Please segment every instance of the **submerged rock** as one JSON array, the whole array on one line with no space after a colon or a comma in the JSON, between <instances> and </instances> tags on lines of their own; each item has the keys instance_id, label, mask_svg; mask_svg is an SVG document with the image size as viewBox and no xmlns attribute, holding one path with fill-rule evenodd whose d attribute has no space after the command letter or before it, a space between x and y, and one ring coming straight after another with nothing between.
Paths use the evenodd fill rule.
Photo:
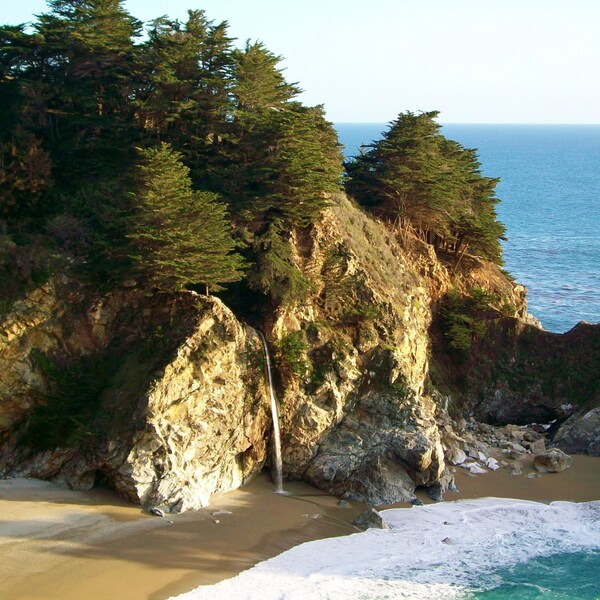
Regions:
<instances>
[{"instance_id":1,"label":"submerged rock","mask_svg":"<svg viewBox=\"0 0 600 600\"><path fill-rule=\"evenodd\" d=\"M353 522L354 525L365 530L370 528L383 529L389 529L389 526L383 517L372 506L358 516Z\"/></svg>"}]
</instances>

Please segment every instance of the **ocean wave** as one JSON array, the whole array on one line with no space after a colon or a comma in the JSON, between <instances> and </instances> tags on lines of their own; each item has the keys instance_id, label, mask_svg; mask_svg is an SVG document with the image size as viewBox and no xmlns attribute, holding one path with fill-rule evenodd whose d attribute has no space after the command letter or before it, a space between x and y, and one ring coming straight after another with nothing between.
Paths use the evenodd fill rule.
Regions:
<instances>
[{"instance_id":1,"label":"ocean wave","mask_svg":"<svg viewBox=\"0 0 600 600\"><path fill-rule=\"evenodd\" d=\"M540 557L563 553L583 552L600 549L600 502L581 503L557 502L548 505L529 501L487 498L429 505L404 509L392 509L381 512L391 528L387 530L369 530L363 533L305 543L274 558L261 563L233 578L211 586L203 586L189 593L178 596L177 600L230 599L255 600L291 600L359 598L449 599L466 598L473 589L481 589L486 580L493 586L493 572Z\"/></svg>"}]
</instances>

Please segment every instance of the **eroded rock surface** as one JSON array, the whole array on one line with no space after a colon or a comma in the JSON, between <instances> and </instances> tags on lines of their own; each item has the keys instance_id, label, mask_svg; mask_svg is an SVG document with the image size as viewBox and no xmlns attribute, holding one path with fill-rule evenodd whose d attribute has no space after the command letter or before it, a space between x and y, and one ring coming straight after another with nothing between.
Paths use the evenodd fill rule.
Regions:
<instances>
[{"instance_id":1,"label":"eroded rock surface","mask_svg":"<svg viewBox=\"0 0 600 600\"><path fill-rule=\"evenodd\" d=\"M582 405L597 404L600 393L600 382L598 366L600 362L600 326L581 322L571 330L563 334L550 333L528 323L514 319L498 319L489 324L484 338L475 346L463 376L467 381L466 394L470 399L468 403L479 420L500 424L548 423L556 419L563 421L575 414Z\"/></svg>"},{"instance_id":2,"label":"eroded rock surface","mask_svg":"<svg viewBox=\"0 0 600 600\"><path fill-rule=\"evenodd\" d=\"M525 455L545 452L546 434L505 424L566 418L597 392L598 328L583 324L561 337L541 331L526 315L525 290L508 279L498 267L473 256L469 268L450 270L429 245L415 241L410 253L391 231L340 195L314 226L290 232L295 264L313 288L303 301L262 313L259 322L270 342L281 409L284 475L289 479L304 479L336 495L377 505L414 499L415 488L422 485L436 501L454 484L447 462L476 473L517 463ZM160 514L197 508L209 502L211 495L241 486L265 464L271 432L260 341L220 300L191 293L159 294L129 286L103 295L66 280L52 280L16 304L0 329L0 474L40 477L77 488L88 488L101 479L125 495ZM470 355L457 362L431 347L438 303L454 287L467 293L476 286L497 299L486 317L486 336L474 344ZM597 453L597 415L594 411L566 421L558 440ZM495 423L497 427L457 416L461 412ZM68 389L84 390L71 409Z\"/></svg>"},{"instance_id":3,"label":"eroded rock surface","mask_svg":"<svg viewBox=\"0 0 600 600\"><path fill-rule=\"evenodd\" d=\"M537 471L544 473L556 473L561 472L571 466L572 461L571 457L558 448L552 448L541 454L534 457L534 466Z\"/></svg>"},{"instance_id":4,"label":"eroded rock surface","mask_svg":"<svg viewBox=\"0 0 600 600\"><path fill-rule=\"evenodd\" d=\"M274 348L291 335L302 341L304 349L305 376L285 375L286 356L279 352L279 362L283 367L282 425L284 469L288 478L304 478L313 484L338 496L378 504L413 499L415 486L433 486L444 473L445 463L436 418L436 404L425 392L428 371L429 341L428 329L431 322L431 298L427 288L428 282L413 265L392 234L343 197L304 238L294 239L298 266L316 287L316 293L301 306L278 311L270 328Z\"/></svg>"},{"instance_id":5,"label":"eroded rock surface","mask_svg":"<svg viewBox=\"0 0 600 600\"><path fill-rule=\"evenodd\" d=\"M600 456L600 406L591 410L585 411L572 416L561 426L554 439L554 443L567 452L577 454L587 454L593 456Z\"/></svg>"},{"instance_id":6,"label":"eroded rock surface","mask_svg":"<svg viewBox=\"0 0 600 600\"><path fill-rule=\"evenodd\" d=\"M76 303L56 292L77 287L64 285L46 289L26 302L21 313L14 313L3 338L4 375L0 389L4 431L0 453L0 470L3 475L39 477L81 489L91 487L99 477L126 497L147 507L155 506L164 512L195 509L207 504L212 494L234 489L259 471L265 462L271 423L264 388L264 375L251 358L262 353L260 342L252 330L244 327L218 299L188 293L150 297L135 290L122 290L88 303L79 289ZM48 437L60 412L52 414L52 402L65 401L61 389L53 389L42 364L49 361L68 371L86 354L104 361L109 356L111 371L106 373L94 415L75 429L77 436ZM68 409L71 416L76 407Z\"/></svg>"},{"instance_id":7,"label":"eroded rock surface","mask_svg":"<svg viewBox=\"0 0 600 600\"><path fill-rule=\"evenodd\" d=\"M444 470L444 458L432 406L422 401L418 403L397 393L389 391L368 393L327 437L304 475L308 481L338 496L377 505L412 500L416 485L430 486L438 481Z\"/></svg>"}]
</instances>

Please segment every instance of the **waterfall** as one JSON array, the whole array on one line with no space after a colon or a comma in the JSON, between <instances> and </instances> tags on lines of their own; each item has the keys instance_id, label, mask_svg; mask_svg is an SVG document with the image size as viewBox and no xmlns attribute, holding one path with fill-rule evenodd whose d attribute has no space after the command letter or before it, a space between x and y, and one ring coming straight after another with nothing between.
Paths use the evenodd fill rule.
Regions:
<instances>
[{"instance_id":1,"label":"waterfall","mask_svg":"<svg viewBox=\"0 0 600 600\"><path fill-rule=\"evenodd\" d=\"M275 477L276 493L283 493L282 458L278 408L273 385L271 363L270 355L267 342L263 333L259 330L256 330L261 340L263 347L266 366L267 380L268 385L273 424L273 432L275 455Z\"/></svg>"}]
</instances>

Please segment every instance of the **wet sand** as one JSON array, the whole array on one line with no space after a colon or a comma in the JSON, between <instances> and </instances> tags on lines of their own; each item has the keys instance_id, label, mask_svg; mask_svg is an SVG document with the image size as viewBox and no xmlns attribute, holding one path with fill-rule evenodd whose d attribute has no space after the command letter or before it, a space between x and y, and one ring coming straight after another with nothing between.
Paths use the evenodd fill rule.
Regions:
<instances>
[{"instance_id":1,"label":"wet sand","mask_svg":"<svg viewBox=\"0 0 600 600\"><path fill-rule=\"evenodd\" d=\"M346 509L338 508L336 499L301 483L286 484L291 496L274 495L272 484L267 477L260 477L246 487L216 499L210 507L197 512L160 518L143 514L140 509L121 500L108 490L77 492L57 488L47 483L23 480L0 481L0 598L11 600L160 600L230 576L302 542L357 531L350 523L363 508L357 503ZM457 466L456 479L460 493L447 493L446 500L492 496L518 498L547 502L555 500L584 501L600 499L600 458L574 457L573 466L562 473L528 477L534 472L529 463L524 465L522 475L511 475L507 468L474 477Z\"/></svg>"},{"instance_id":2,"label":"wet sand","mask_svg":"<svg viewBox=\"0 0 600 600\"><path fill-rule=\"evenodd\" d=\"M456 483L459 493L448 492L445 496L446 500L467 499L489 497L514 498L530 500L541 502L564 501L580 502L600 500L600 457L573 456L573 465L561 473L538 474L533 467L533 460L530 456L522 465L522 475L512 475L509 469L504 468L481 475L471 475L461 468L456 466Z\"/></svg>"},{"instance_id":3,"label":"wet sand","mask_svg":"<svg viewBox=\"0 0 600 600\"><path fill-rule=\"evenodd\" d=\"M196 512L159 518L142 513L139 507L124 502L108 490L78 492L56 488L50 484L31 480L0 480L0 598L10 600L160 600L228 577L304 541L356 532L350 523L363 508L359 505L338 509L336 499L303 483L288 483L285 488L294 495L284 496L273 493L273 485L267 477L259 477L249 485L215 500L210 507Z\"/></svg>"}]
</instances>

